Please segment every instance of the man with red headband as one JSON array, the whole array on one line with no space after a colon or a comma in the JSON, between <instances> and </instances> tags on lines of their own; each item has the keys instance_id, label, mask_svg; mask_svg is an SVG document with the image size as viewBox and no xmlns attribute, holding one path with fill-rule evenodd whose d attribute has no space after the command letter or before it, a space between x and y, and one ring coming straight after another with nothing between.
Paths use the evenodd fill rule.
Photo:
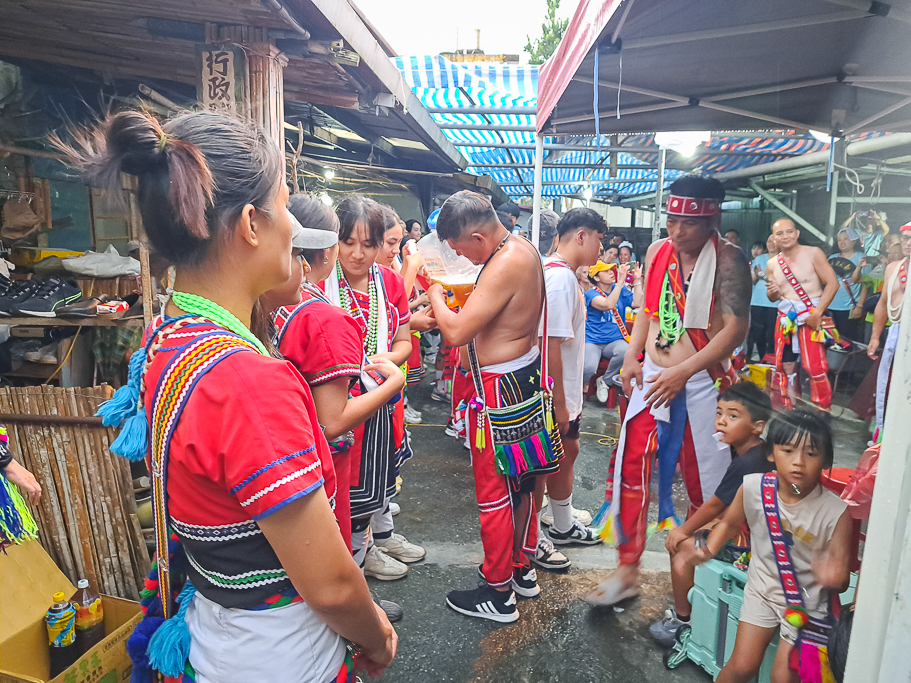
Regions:
<instances>
[{"instance_id":1,"label":"man with red headband","mask_svg":"<svg viewBox=\"0 0 911 683\"><path fill-rule=\"evenodd\" d=\"M899 232L903 257L900 261L890 263L886 268L883 291L875 308L872 334L868 347L868 355L873 359L879 349L881 336L888 320L890 326L882 352L877 378L876 407L876 429L874 433L874 439L877 443L881 442L886 396L891 374L891 370L899 336L902 303L905 291L911 254L911 223L907 223L901 227Z\"/></svg>"},{"instance_id":2,"label":"man with red headband","mask_svg":"<svg viewBox=\"0 0 911 683\"><path fill-rule=\"evenodd\" d=\"M729 448L713 438L718 388L736 380L730 365L732 351L744 341L748 330L751 280L744 253L719 236L720 209L725 193L720 181L689 175L672 183L667 204L667 228L669 237L651 244L646 255L645 304L634 326L622 370L624 389L630 398L608 484L607 501L599 514L606 521L602 535L619 543L620 567L586 599L594 605L610 605L639 594L639 561L645 546L652 460L659 451L659 527L672 527L675 522L671 484L679 460L693 510L712 495L731 460ZM644 364L637 359L644 352Z\"/></svg>"},{"instance_id":3,"label":"man with red headband","mask_svg":"<svg viewBox=\"0 0 911 683\"><path fill-rule=\"evenodd\" d=\"M798 368L799 362L809 376L812 403L824 410L830 410L832 399L825 345L825 336L832 334L823 328L823 315L838 293L839 282L823 251L816 247L798 244L799 231L791 219L781 219L772 224L772 234L779 249L778 256L769 259L767 267L767 297L778 305L778 321L775 333L775 356L777 380L775 386L783 406L789 410L792 406L792 395L799 391Z\"/></svg>"}]
</instances>

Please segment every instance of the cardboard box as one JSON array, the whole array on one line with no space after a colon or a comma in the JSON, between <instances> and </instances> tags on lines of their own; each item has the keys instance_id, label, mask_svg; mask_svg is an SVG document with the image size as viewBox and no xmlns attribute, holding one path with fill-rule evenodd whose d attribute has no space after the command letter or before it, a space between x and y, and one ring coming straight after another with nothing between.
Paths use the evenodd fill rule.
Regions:
<instances>
[{"instance_id":1,"label":"cardboard box","mask_svg":"<svg viewBox=\"0 0 911 683\"><path fill-rule=\"evenodd\" d=\"M141 619L141 610L137 602L102 595L106 637L84 655L71 667L53 679L49 679L49 663L48 641L44 615L51 603L53 593L63 591L69 598L77 590L57 567L36 540L6 548L7 555L0 553L0 683L124 683L130 679L132 664L126 650L126 642Z\"/></svg>"}]
</instances>

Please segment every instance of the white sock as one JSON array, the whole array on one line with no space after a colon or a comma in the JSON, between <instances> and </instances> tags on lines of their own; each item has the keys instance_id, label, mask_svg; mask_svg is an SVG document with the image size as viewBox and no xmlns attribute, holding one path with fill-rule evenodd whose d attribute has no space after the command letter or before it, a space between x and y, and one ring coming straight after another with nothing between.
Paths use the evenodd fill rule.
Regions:
<instances>
[{"instance_id":1,"label":"white sock","mask_svg":"<svg viewBox=\"0 0 911 683\"><path fill-rule=\"evenodd\" d=\"M444 370L435 370L435 382L439 382L442 377L443 371Z\"/></svg>"},{"instance_id":2,"label":"white sock","mask_svg":"<svg viewBox=\"0 0 911 683\"><path fill-rule=\"evenodd\" d=\"M536 514L537 524L538 538L542 538L544 535L544 530L542 521L543 517L543 508L542 510L538 510Z\"/></svg>"},{"instance_id":3,"label":"white sock","mask_svg":"<svg viewBox=\"0 0 911 683\"><path fill-rule=\"evenodd\" d=\"M570 530L573 526L572 501L572 494L565 499L561 500L550 497L549 508L554 520L553 527L558 532L564 533Z\"/></svg>"}]
</instances>

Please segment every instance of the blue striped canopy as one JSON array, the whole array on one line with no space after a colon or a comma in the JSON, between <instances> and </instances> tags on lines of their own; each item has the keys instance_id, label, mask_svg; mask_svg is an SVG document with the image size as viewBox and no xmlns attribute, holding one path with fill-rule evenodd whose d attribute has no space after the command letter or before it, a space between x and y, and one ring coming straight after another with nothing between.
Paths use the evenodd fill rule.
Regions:
<instances>
[{"instance_id":1,"label":"blue striped canopy","mask_svg":"<svg viewBox=\"0 0 911 683\"><path fill-rule=\"evenodd\" d=\"M468 106L537 107L538 67L531 65L473 63L456 63L438 55L393 58L394 63L421 102L428 108L453 110L431 115L438 124L463 123L477 125L501 124L535 126L535 115L459 113L458 109ZM578 146L578 151L546 151L544 162L557 166L589 165L593 168L544 168L543 196L579 196L588 183L597 197L617 199L657 191L657 173L654 169L633 167L657 165L659 149L651 133L627 136L623 144L635 147L654 147L655 154L641 155L618 154L617 164L634 168L619 168L611 176L607 151L608 137L600 136L600 147L595 135L547 137L545 141ZM668 168L665 175L665 185L692 169L710 173L733 170L825 149L829 146L811 136L769 137L760 132L738 132L714 137L704 146L716 153L685 159L673 158L675 168ZM445 129L445 134L469 161L468 170L474 173L489 175L514 199L530 196L533 191L533 169L479 167L474 164L533 164L534 149L489 147L488 143L534 144L533 132Z\"/></svg>"}]
</instances>

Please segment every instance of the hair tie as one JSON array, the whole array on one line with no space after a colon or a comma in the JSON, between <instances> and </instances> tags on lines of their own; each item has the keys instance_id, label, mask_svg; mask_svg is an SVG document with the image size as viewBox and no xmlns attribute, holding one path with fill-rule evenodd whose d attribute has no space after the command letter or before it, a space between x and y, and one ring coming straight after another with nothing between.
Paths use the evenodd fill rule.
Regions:
<instances>
[{"instance_id":1,"label":"hair tie","mask_svg":"<svg viewBox=\"0 0 911 683\"><path fill-rule=\"evenodd\" d=\"M163 153L164 152L167 144L167 135L163 130L160 134L160 138L158 148L158 152Z\"/></svg>"}]
</instances>

